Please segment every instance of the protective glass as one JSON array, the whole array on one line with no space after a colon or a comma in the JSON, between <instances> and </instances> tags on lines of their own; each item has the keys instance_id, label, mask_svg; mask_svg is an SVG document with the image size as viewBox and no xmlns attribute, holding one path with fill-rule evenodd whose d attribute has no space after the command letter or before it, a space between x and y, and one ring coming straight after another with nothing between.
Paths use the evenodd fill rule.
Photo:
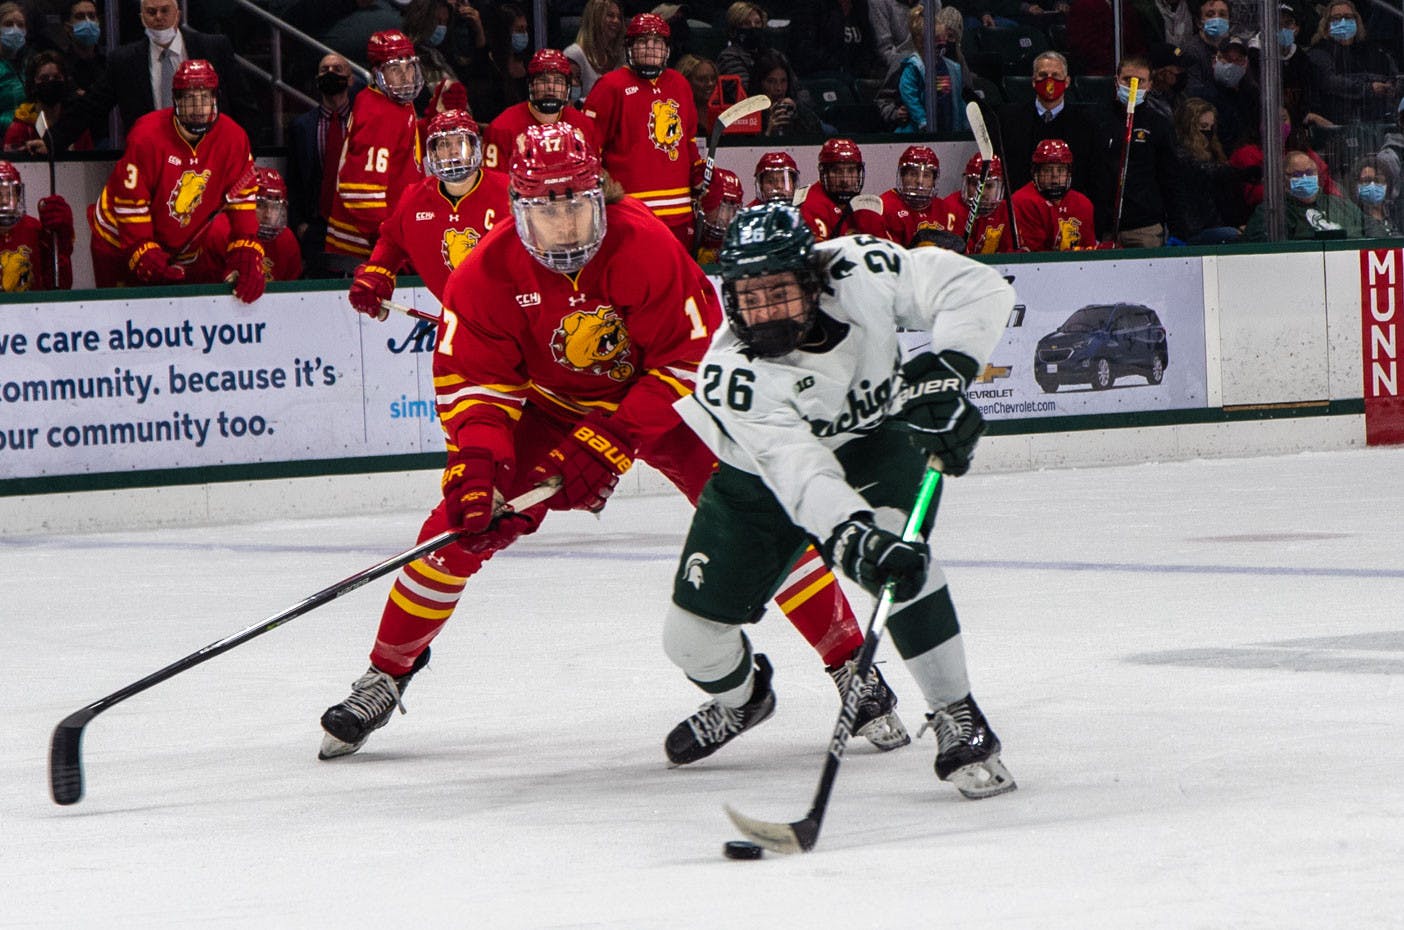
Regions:
<instances>
[{"instance_id":1,"label":"protective glass","mask_svg":"<svg viewBox=\"0 0 1404 930\"><path fill-rule=\"evenodd\" d=\"M427 141L423 164L427 172L443 181L452 183L464 180L479 168L482 156L480 142L475 134L462 130L432 134Z\"/></svg>"},{"instance_id":2,"label":"protective glass","mask_svg":"<svg viewBox=\"0 0 1404 930\"><path fill-rule=\"evenodd\" d=\"M404 103L414 100L423 88L424 80L419 58L415 57L388 61L375 70L374 77L377 87L391 99Z\"/></svg>"}]
</instances>

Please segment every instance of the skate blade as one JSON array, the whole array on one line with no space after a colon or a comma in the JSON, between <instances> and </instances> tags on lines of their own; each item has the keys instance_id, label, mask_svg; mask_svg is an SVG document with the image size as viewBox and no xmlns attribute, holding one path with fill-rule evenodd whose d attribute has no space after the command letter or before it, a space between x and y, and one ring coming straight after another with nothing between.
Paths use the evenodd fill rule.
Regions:
<instances>
[{"instance_id":1,"label":"skate blade","mask_svg":"<svg viewBox=\"0 0 1404 930\"><path fill-rule=\"evenodd\" d=\"M886 752L908 745L911 741L911 737L901 720L894 711L875 719L857 731L858 735L866 739L880 751Z\"/></svg>"},{"instance_id":2,"label":"skate blade","mask_svg":"<svg viewBox=\"0 0 1404 930\"><path fill-rule=\"evenodd\" d=\"M324 734L317 759L325 761L349 755L358 751L365 743L364 739L355 743L347 743L329 734Z\"/></svg>"},{"instance_id":3,"label":"skate blade","mask_svg":"<svg viewBox=\"0 0 1404 930\"><path fill-rule=\"evenodd\" d=\"M951 773L946 780L954 786L967 799L983 799L1016 790L1017 786L1010 773L997 756L992 756L985 761L964 766Z\"/></svg>"}]
</instances>

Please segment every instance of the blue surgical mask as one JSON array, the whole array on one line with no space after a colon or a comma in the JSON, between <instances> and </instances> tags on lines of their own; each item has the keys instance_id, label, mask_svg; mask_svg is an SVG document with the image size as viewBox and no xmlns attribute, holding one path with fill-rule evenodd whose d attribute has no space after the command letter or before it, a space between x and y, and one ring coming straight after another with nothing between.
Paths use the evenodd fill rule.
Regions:
<instances>
[{"instance_id":1,"label":"blue surgical mask","mask_svg":"<svg viewBox=\"0 0 1404 930\"><path fill-rule=\"evenodd\" d=\"M81 20L73 25L72 32L75 42L79 45L86 47L95 47L100 39L101 28L95 20Z\"/></svg>"},{"instance_id":2,"label":"blue surgical mask","mask_svg":"<svg viewBox=\"0 0 1404 930\"><path fill-rule=\"evenodd\" d=\"M0 43L8 52L16 52L25 46L26 38L26 30L19 27L12 26L0 29Z\"/></svg>"},{"instance_id":3,"label":"blue surgical mask","mask_svg":"<svg viewBox=\"0 0 1404 930\"><path fill-rule=\"evenodd\" d=\"M1331 38L1341 41L1347 41L1351 40L1356 36L1357 30L1357 22L1353 19L1344 19L1333 22L1329 24L1329 34Z\"/></svg>"},{"instance_id":4,"label":"blue surgical mask","mask_svg":"<svg viewBox=\"0 0 1404 930\"><path fill-rule=\"evenodd\" d=\"M1213 77L1216 82L1229 88L1237 88L1246 73L1246 65L1223 61L1215 59L1212 68Z\"/></svg>"},{"instance_id":5,"label":"blue surgical mask","mask_svg":"<svg viewBox=\"0 0 1404 930\"><path fill-rule=\"evenodd\" d=\"M1379 182L1366 182L1358 185L1357 192L1360 200L1364 203L1374 205L1380 204L1384 201L1386 193L1386 185Z\"/></svg>"},{"instance_id":6,"label":"blue surgical mask","mask_svg":"<svg viewBox=\"0 0 1404 930\"><path fill-rule=\"evenodd\" d=\"M1211 38L1219 38L1225 35L1229 32L1230 25L1228 19L1221 17L1214 17L1204 21L1202 27L1205 34Z\"/></svg>"},{"instance_id":7,"label":"blue surgical mask","mask_svg":"<svg viewBox=\"0 0 1404 930\"><path fill-rule=\"evenodd\" d=\"M443 24L438 24L432 31L427 39L427 44L432 47L439 47L447 36L447 26Z\"/></svg>"},{"instance_id":8,"label":"blue surgical mask","mask_svg":"<svg viewBox=\"0 0 1404 930\"><path fill-rule=\"evenodd\" d=\"M1279 31L1279 44L1282 49L1290 48L1294 44L1295 38L1295 29L1283 27Z\"/></svg>"},{"instance_id":9,"label":"blue surgical mask","mask_svg":"<svg viewBox=\"0 0 1404 930\"><path fill-rule=\"evenodd\" d=\"M1119 101L1123 104L1128 103L1130 94L1128 85L1118 83L1117 88L1117 96ZM1138 86L1136 98L1136 105L1139 106L1143 103L1146 93L1146 82L1140 82Z\"/></svg>"},{"instance_id":10,"label":"blue surgical mask","mask_svg":"<svg viewBox=\"0 0 1404 930\"><path fill-rule=\"evenodd\" d=\"M1312 175L1301 177L1293 177L1289 179L1289 189L1293 196L1305 200L1313 198L1319 192L1319 180L1317 176Z\"/></svg>"},{"instance_id":11,"label":"blue surgical mask","mask_svg":"<svg viewBox=\"0 0 1404 930\"><path fill-rule=\"evenodd\" d=\"M514 52L520 53L526 50L529 44L529 34L520 32L515 32L511 34L511 46Z\"/></svg>"}]
</instances>

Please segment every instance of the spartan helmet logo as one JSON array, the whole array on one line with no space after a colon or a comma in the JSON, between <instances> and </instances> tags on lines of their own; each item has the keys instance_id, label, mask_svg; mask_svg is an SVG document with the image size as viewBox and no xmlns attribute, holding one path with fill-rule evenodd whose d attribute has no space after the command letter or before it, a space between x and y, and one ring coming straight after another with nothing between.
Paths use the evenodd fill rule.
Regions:
<instances>
[{"instance_id":1,"label":"spartan helmet logo","mask_svg":"<svg viewBox=\"0 0 1404 930\"><path fill-rule=\"evenodd\" d=\"M441 253L447 266L451 269L456 268L471 252L476 246L480 238L479 233L473 229L459 230L447 229L444 233L441 249Z\"/></svg>"},{"instance_id":2,"label":"spartan helmet logo","mask_svg":"<svg viewBox=\"0 0 1404 930\"><path fill-rule=\"evenodd\" d=\"M187 170L181 174L168 200L168 207L171 216L179 221L182 228L188 225L194 211L201 202L211 176L211 171L207 169L199 172Z\"/></svg>"},{"instance_id":3,"label":"spartan helmet logo","mask_svg":"<svg viewBox=\"0 0 1404 930\"><path fill-rule=\"evenodd\" d=\"M680 106L676 100L654 100L651 105L648 127L651 142L658 150L667 152L670 160L674 161L678 160L678 148L683 135L681 118L679 112Z\"/></svg>"},{"instance_id":4,"label":"spartan helmet logo","mask_svg":"<svg viewBox=\"0 0 1404 930\"><path fill-rule=\"evenodd\" d=\"M704 582L703 567L711 561L705 553L698 552L687 556L683 572L685 582L692 585L696 590L700 590Z\"/></svg>"}]
</instances>

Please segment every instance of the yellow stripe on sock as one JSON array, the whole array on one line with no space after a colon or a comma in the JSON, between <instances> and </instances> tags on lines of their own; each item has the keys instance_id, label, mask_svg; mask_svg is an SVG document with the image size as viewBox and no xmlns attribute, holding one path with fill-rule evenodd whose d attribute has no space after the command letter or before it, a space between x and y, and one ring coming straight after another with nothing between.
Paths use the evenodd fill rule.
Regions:
<instances>
[{"instance_id":1,"label":"yellow stripe on sock","mask_svg":"<svg viewBox=\"0 0 1404 930\"><path fill-rule=\"evenodd\" d=\"M821 590L836 580L834 575L832 571L824 573L822 577L802 590L787 601L779 605L782 612L788 615L791 610L800 606Z\"/></svg>"}]
</instances>

